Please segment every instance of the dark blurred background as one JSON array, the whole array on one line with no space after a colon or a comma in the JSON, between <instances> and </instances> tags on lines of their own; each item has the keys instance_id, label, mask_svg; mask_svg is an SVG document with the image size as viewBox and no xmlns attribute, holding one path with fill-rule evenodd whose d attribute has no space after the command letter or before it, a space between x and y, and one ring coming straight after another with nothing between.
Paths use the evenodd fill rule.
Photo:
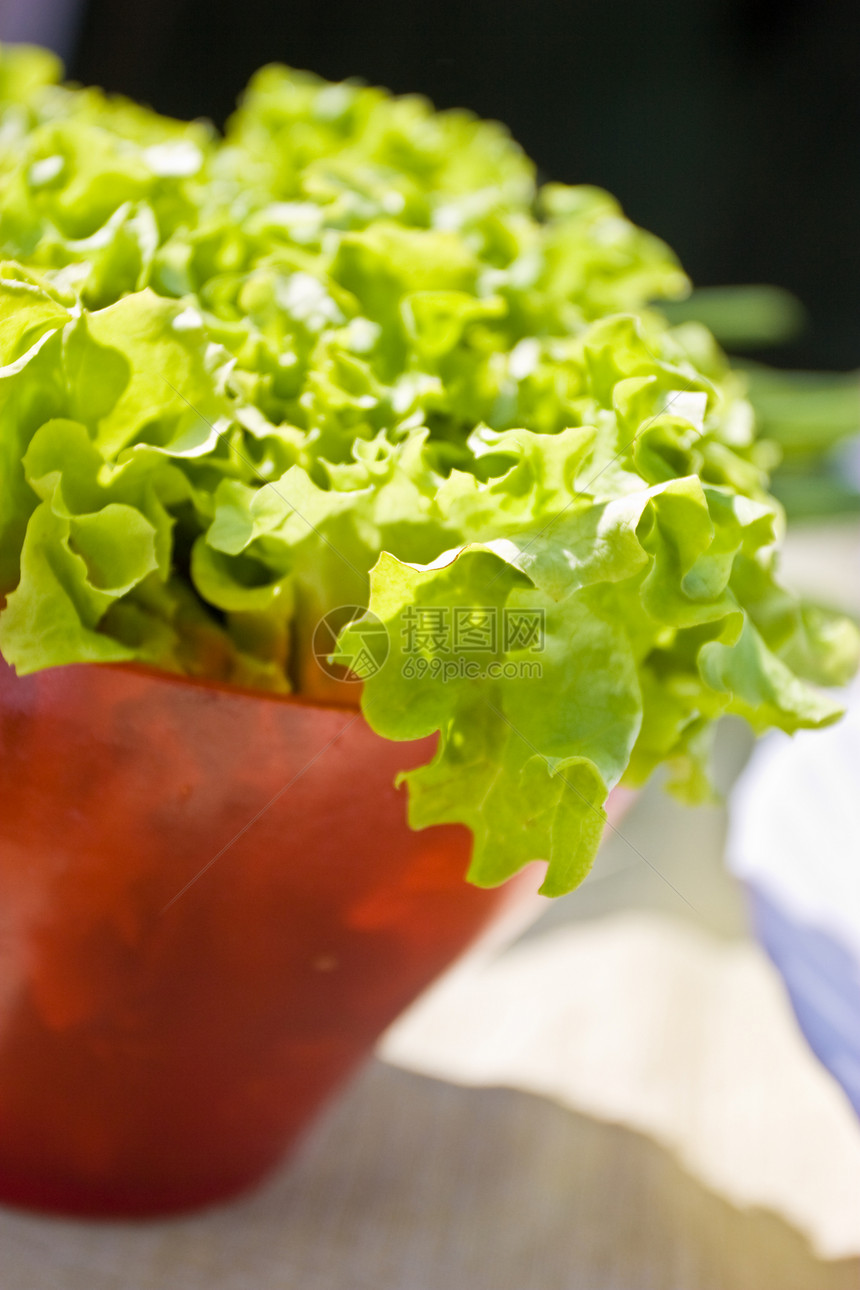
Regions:
<instances>
[{"instance_id":1,"label":"dark blurred background","mask_svg":"<svg viewBox=\"0 0 860 1290\"><path fill-rule=\"evenodd\" d=\"M794 290L808 310L808 325L790 346L756 355L785 367L856 368L860 360L860 4L707 0L607 4L605 0L445 0L411 5L391 0L243 0L217 6L209 0L77 0L54 0L53 25L38 27L38 0L0 0L8 12L0 36L39 37L61 47L74 78L128 93L178 117L206 115L222 123L252 71L276 59L336 79L354 75L399 91L421 91L441 106L462 106L505 121L548 178L603 185L619 197L630 217L667 239L698 284L772 282Z\"/></svg>"}]
</instances>

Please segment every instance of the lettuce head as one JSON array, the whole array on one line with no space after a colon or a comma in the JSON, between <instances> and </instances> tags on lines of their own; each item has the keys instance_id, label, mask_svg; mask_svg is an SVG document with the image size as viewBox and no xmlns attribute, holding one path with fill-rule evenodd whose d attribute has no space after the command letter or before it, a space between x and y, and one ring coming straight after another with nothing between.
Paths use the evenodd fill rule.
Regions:
<instances>
[{"instance_id":1,"label":"lettuce head","mask_svg":"<svg viewBox=\"0 0 860 1290\"><path fill-rule=\"evenodd\" d=\"M134 662L265 691L361 705L372 728L396 741L439 733L434 759L407 775L411 824L466 823L475 837L471 879L492 886L534 859L547 861L545 892L565 892L586 874L601 836L606 796L616 784L639 784L664 763L675 791L693 799L707 793L708 742L721 713L740 714L758 731L823 726L839 714L825 688L845 679L857 661L857 634L849 623L796 601L775 579L783 514L767 490L772 451L758 439L742 388L710 334L695 322L670 326L658 303L685 295L688 281L666 245L627 221L613 198L595 188L536 183L534 167L501 126L351 82L330 85L311 75L271 66L256 74L222 137L204 122L180 123L96 90L64 87L52 56L21 46L0 56L0 634L2 656L22 674L61 664Z\"/></svg>"}]
</instances>

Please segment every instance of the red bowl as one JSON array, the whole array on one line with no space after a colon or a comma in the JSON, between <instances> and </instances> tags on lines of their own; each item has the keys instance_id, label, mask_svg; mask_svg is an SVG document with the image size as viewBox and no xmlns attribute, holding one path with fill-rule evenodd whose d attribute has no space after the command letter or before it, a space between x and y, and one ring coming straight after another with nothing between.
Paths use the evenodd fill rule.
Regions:
<instances>
[{"instance_id":1,"label":"red bowl","mask_svg":"<svg viewBox=\"0 0 860 1290\"><path fill-rule=\"evenodd\" d=\"M197 1206L227 1197L258 1180L398 1013L505 907L538 884L530 873L495 891L481 891L464 883L471 837L460 825L411 832L405 820L405 790L394 789L395 773L428 760L434 740L399 745L376 737L356 710L250 693L127 667L76 666L19 679L0 665L0 1201L91 1215L142 1215Z\"/></svg>"}]
</instances>

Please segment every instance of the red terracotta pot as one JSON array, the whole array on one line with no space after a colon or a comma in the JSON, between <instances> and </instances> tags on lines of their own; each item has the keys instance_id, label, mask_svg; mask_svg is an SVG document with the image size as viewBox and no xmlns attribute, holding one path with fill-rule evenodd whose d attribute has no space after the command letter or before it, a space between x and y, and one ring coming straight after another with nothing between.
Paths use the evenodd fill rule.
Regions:
<instances>
[{"instance_id":1,"label":"red terracotta pot","mask_svg":"<svg viewBox=\"0 0 860 1290\"><path fill-rule=\"evenodd\" d=\"M464 883L471 838L459 825L412 832L405 823L405 792L392 786L396 772L427 760L434 741L395 745L376 736L355 710L258 695L129 668L94 666L66 667L19 680L0 662L0 1201L74 1213L142 1215L211 1203L245 1188L272 1167L321 1102L367 1052L383 1029L503 908L537 885L532 873L493 892Z\"/></svg>"}]
</instances>

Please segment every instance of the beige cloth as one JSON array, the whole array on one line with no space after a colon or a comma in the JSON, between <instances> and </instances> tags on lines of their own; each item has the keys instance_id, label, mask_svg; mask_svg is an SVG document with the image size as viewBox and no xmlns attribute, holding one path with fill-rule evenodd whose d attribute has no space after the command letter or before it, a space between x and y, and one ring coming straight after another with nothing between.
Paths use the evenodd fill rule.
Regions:
<instances>
[{"instance_id":1,"label":"beige cloth","mask_svg":"<svg viewBox=\"0 0 860 1290\"><path fill-rule=\"evenodd\" d=\"M582 1114L645 1134L670 1152L702 1184L736 1206L768 1209L792 1225L824 1257L860 1256L860 1125L849 1103L803 1043L775 972L752 943L725 941L676 919L655 913L623 913L574 930L563 929L527 941L481 971L467 970L442 984L390 1032L381 1050L386 1058L413 1070L475 1086L500 1084L546 1096Z\"/></svg>"}]
</instances>

